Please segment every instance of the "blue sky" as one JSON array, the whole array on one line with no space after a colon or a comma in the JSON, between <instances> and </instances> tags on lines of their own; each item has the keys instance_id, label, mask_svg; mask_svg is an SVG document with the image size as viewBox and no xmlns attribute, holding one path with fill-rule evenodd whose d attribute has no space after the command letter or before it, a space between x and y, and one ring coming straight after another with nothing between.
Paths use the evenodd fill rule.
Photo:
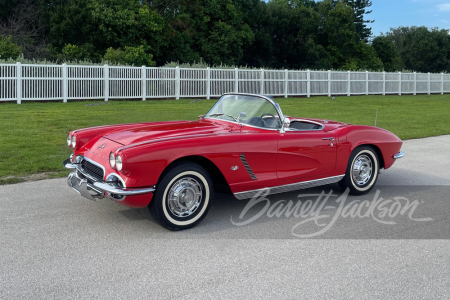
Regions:
<instances>
[{"instance_id":1,"label":"blue sky","mask_svg":"<svg viewBox=\"0 0 450 300\"><path fill-rule=\"evenodd\" d=\"M442 29L450 29L450 0L372 0L373 4L370 9L374 12L364 17L369 20L375 20L375 23L371 24L373 34L376 36L381 32L386 33L391 27L408 26L417 26L438 27Z\"/></svg>"}]
</instances>

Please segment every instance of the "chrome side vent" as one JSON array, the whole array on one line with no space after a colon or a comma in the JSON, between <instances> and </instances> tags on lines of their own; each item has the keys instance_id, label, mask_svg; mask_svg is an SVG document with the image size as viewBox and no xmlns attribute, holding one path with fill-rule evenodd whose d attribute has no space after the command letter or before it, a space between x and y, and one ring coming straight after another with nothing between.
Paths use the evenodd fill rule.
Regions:
<instances>
[{"instance_id":1,"label":"chrome side vent","mask_svg":"<svg viewBox=\"0 0 450 300\"><path fill-rule=\"evenodd\" d=\"M244 154L242 153L240 156L240 158L242 162L248 173L253 180L257 180L257 178L250 167L246 159Z\"/></svg>"}]
</instances>

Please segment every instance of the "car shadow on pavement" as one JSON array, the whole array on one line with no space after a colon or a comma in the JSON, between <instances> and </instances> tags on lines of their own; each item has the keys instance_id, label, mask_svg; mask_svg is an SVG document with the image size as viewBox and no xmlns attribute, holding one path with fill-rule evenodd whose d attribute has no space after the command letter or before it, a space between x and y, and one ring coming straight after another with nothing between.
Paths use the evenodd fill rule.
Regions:
<instances>
[{"instance_id":1,"label":"car shadow on pavement","mask_svg":"<svg viewBox=\"0 0 450 300\"><path fill-rule=\"evenodd\" d=\"M281 194L256 197L252 199L238 200L232 195L217 193L207 216L199 225L191 229L177 232L171 232L159 226L152 218L147 208L141 209L124 209L119 213L131 221L144 221L148 226L149 235L155 238L204 239L296 239L301 238L357 239L450 239L450 209L448 204L450 192L450 186L376 186L369 194L362 196L351 196L342 191L336 183L330 185Z\"/></svg>"}]
</instances>

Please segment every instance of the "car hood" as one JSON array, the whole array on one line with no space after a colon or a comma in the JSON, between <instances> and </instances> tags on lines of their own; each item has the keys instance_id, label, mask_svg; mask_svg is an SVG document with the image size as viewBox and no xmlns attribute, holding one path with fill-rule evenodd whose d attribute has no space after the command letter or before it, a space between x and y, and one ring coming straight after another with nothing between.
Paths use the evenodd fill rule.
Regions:
<instances>
[{"instance_id":1,"label":"car hood","mask_svg":"<svg viewBox=\"0 0 450 300\"><path fill-rule=\"evenodd\" d=\"M149 123L143 124L137 124L134 126L109 132L103 135L103 137L110 140L123 145L127 145L160 139L197 135L200 134L208 134L230 131L230 126L204 121L179 121L177 122L159 122L156 124Z\"/></svg>"}]
</instances>

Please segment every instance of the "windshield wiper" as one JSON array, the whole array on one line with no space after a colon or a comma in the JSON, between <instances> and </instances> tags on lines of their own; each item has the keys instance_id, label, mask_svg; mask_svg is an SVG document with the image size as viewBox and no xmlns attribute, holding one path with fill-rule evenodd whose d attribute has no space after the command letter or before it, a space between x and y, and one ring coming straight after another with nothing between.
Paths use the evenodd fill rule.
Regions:
<instances>
[{"instance_id":1,"label":"windshield wiper","mask_svg":"<svg viewBox=\"0 0 450 300\"><path fill-rule=\"evenodd\" d=\"M222 113L218 113L214 114L208 115L210 117L214 117L221 116L225 115L231 118L237 122L239 123L239 122L238 118L234 117L234 116Z\"/></svg>"}]
</instances>

